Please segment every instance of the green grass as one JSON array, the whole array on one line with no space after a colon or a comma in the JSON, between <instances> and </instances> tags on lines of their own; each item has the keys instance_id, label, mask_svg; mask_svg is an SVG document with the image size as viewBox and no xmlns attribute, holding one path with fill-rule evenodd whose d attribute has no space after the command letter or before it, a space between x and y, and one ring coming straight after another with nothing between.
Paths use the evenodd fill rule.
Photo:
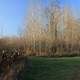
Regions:
<instances>
[{"instance_id":1,"label":"green grass","mask_svg":"<svg viewBox=\"0 0 80 80\"><path fill-rule=\"evenodd\" d=\"M28 70L26 71L28 72L25 72L24 76L26 76L24 80L80 80L80 58L75 57L77 58L48 58L36 57L32 57L31 59L30 57L32 64L32 68Z\"/></svg>"},{"instance_id":2,"label":"green grass","mask_svg":"<svg viewBox=\"0 0 80 80\"><path fill-rule=\"evenodd\" d=\"M30 57L29 61L28 62L26 58L26 61L25 66L22 72L19 73L22 73L18 76L22 77L19 79L24 80L80 80L80 57L73 57L65 58L67 57L61 58L53 58L39 57Z\"/></svg>"}]
</instances>

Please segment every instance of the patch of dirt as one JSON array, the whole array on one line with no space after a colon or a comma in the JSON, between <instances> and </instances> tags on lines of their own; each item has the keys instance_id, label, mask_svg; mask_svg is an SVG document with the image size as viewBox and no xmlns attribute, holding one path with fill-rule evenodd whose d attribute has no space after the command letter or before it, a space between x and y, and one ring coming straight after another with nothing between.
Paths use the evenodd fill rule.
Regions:
<instances>
[{"instance_id":1,"label":"patch of dirt","mask_svg":"<svg viewBox=\"0 0 80 80\"><path fill-rule=\"evenodd\" d=\"M25 62L25 58L22 58L20 59L13 64L12 65L11 67L10 67L5 71L1 74L0 79L1 80L21 80L23 79L18 79L19 76L20 78L19 73L20 75L22 70L23 72L25 64L28 64Z\"/></svg>"}]
</instances>

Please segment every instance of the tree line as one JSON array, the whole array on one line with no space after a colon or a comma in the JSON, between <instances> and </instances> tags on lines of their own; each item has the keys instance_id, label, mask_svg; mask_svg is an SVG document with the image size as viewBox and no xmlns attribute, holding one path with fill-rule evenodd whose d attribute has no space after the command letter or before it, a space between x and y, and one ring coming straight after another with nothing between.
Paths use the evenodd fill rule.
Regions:
<instances>
[{"instance_id":1,"label":"tree line","mask_svg":"<svg viewBox=\"0 0 80 80\"><path fill-rule=\"evenodd\" d=\"M80 20L75 17L73 13L73 11L70 6L66 5L65 4L62 8L60 1L58 0L50 0L50 1L47 6L41 5L43 4L37 5L36 5L30 8L28 12L29 12L29 14L25 21L25 23L22 27L20 32L20 36L16 37L8 38L0 38L0 51L1 59L3 55L4 57L3 53L10 55L9 53L11 53L10 59L12 55L15 54L23 56L23 55L40 56L79 56L80 54L80 28L79 30L80 24Z\"/></svg>"},{"instance_id":2,"label":"tree line","mask_svg":"<svg viewBox=\"0 0 80 80\"><path fill-rule=\"evenodd\" d=\"M23 32L22 33L22 37L24 42L27 55L44 56L79 56L80 54L80 31L79 27L80 27L79 19L78 19L74 16L73 11L68 5L64 5L64 7L61 7L60 1L58 0L53 0L47 5L49 6L44 7L40 5L40 6L38 5L33 7L32 9L30 8L29 14L27 20L27 21L24 26Z\"/></svg>"}]
</instances>

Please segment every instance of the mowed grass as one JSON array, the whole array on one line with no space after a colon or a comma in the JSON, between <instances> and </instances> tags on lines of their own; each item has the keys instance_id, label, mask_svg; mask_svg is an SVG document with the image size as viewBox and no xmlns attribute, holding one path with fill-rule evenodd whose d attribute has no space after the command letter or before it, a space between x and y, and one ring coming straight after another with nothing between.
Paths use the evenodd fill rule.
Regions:
<instances>
[{"instance_id":1,"label":"mowed grass","mask_svg":"<svg viewBox=\"0 0 80 80\"><path fill-rule=\"evenodd\" d=\"M76 57L62 58L53 58L39 57L30 57L28 61L27 62L27 58L26 61L24 69L19 73L21 73L20 76L22 79L20 80L80 80L80 57Z\"/></svg>"},{"instance_id":2,"label":"mowed grass","mask_svg":"<svg viewBox=\"0 0 80 80\"><path fill-rule=\"evenodd\" d=\"M24 76L24 80L80 80L80 58L79 57L69 58L52 58L38 57L31 57L30 59L32 64L30 70L29 68L26 72L25 70Z\"/></svg>"}]
</instances>

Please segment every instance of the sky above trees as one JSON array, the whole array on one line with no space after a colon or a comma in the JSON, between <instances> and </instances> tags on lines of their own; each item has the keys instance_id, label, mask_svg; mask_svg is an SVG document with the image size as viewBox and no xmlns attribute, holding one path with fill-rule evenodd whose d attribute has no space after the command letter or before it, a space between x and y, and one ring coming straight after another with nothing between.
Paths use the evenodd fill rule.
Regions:
<instances>
[{"instance_id":1,"label":"sky above trees","mask_svg":"<svg viewBox=\"0 0 80 80\"><path fill-rule=\"evenodd\" d=\"M50 0L0 0L0 35L3 36L1 35L6 36L13 36L18 34L19 33L19 29L22 25L23 26L25 20L25 16L27 16L29 8L31 7L29 6L35 5L39 5L37 4L41 5L39 4L44 5L48 5L48 4ZM78 18L80 18L79 14L80 16L80 7L79 9L80 5L80 0L60 0L61 2L61 6L65 5L63 4L68 4L74 11L74 15Z\"/></svg>"}]
</instances>

